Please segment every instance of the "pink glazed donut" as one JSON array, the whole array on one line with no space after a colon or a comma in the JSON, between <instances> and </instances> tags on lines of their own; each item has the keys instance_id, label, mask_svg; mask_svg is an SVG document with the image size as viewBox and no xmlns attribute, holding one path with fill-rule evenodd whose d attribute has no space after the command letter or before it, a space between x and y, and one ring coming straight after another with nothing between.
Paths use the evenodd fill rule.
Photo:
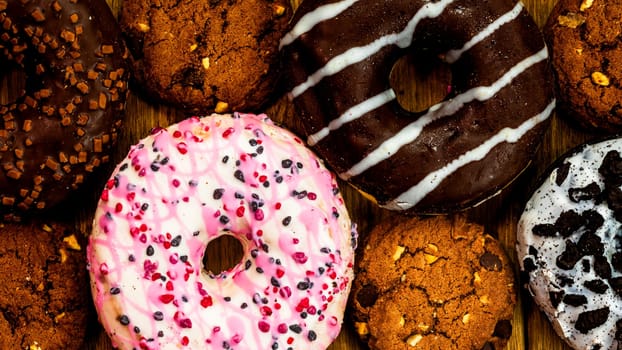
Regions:
<instances>
[{"instance_id":1,"label":"pink glazed donut","mask_svg":"<svg viewBox=\"0 0 622 350\"><path fill-rule=\"evenodd\" d=\"M236 114L187 119L166 129L158 129L131 149L128 155L117 167L102 193L95 216L87 253L93 298L102 324L116 347L127 349L324 349L338 336L353 275L352 271L357 235L345 207L334 177L314 154L294 135L272 124L266 116ZM244 250L243 260L231 269L213 275L202 266L208 242L223 235L230 235L238 239Z\"/></svg>"}]
</instances>

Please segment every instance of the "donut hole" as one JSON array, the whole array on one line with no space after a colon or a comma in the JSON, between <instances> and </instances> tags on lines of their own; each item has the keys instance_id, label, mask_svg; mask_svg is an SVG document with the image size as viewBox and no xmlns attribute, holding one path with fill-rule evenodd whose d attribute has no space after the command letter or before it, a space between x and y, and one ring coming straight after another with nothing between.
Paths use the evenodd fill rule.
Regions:
<instances>
[{"instance_id":1,"label":"donut hole","mask_svg":"<svg viewBox=\"0 0 622 350\"><path fill-rule=\"evenodd\" d=\"M398 59L393 66L390 73L390 86L395 92L397 101L401 107L407 111L417 113L424 111L445 99L451 91L451 87L452 75L450 65L443 61L438 56L422 51L415 53L407 54Z\"/></svg>"},{"instance_id":2,"label":"donut hole","mask_svg":"<svg viewBox=\"0 0 622 350\"><path fill-rule=\"evenodd\" d=\"M244 255L243 246L239 239L229 234L225 234L214 239L208 242L203 259L203 266L205 271L209 274L214 275L218 275L233 268L240 263Z\"/></svg>"}]
</instances>

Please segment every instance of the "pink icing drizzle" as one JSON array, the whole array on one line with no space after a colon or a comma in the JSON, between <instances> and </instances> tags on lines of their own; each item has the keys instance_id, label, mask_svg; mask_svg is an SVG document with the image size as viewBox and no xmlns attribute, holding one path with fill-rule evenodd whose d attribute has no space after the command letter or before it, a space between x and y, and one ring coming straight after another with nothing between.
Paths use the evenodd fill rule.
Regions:
<instances>
[{"instance_id":1,"label":"pink icing drizzle","mask_svg":"<svg viewBox=\"0 0 622 350\"><path fill-rule=\"evenodd\" d=\"M102 194L95 217L87 253L94 301L102 323L115 345L122 349L234 348L239 349L285 349L326 348L339 333L351 280L356 236L333 176L311 152L292 134L275 126L264 116L237 114L233 116L212 115L204 118L192 118L165 129L159 128L132 148L123 162L118 165ZM237 266L216 276L203 270L202 261L208 241L224 234L230 234L239 239L244 249L244 257Z\"/></svg>"}]
</instances>

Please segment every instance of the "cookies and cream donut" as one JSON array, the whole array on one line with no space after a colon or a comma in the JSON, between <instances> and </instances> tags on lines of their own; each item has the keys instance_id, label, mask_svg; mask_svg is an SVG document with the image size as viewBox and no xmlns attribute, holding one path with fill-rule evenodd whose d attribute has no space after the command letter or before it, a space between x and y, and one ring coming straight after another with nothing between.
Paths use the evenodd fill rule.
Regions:
<instances>
[{"instance_id":1,"label":"cookies and cream donut","mask_svg":"<svg viewBox=\"0 0 622 350\"><path fill-rule=\"evenodd\" d=\"M3 67L1 76L18 66L25 75L25 91L16 99L0 106L0 116L4 122L0 126L0 155L2 166L0 173L0 216L7 220L17 220L26 212L50 208L65 198L71 190L79 187L96 168L109 161L109 152L118 134L124 110L129 74L126 58L128 54L115 19L106 2L102 0L30 0L24 1L0 0L0 63Z\"/></svg>"},{"instance_id":2,"label":"cookies and cream donut","mask_svg":"<svg viewBox=\"0 0 622 350\"><path fill-rule=\"evenodd\" d=\"M575 349L593 350L618 349L622 346L622 235L619 230L622 225L622 156L622 139L610 139L605 141L584 145L560 158L550 171L545 174L544 180L528 202L518 224L517 247L520 266L534 300L547 315L557 333Z\"/></svg>"},{"instance_id":3,"label":"cookies and cream donut","mask_svg":"<svg viewBox=\"0 0 622 350\"><path fill-rule=\"evenodd\" d=\"M547 48L536 25L521 3L507 0L488 2L465 0L417 1L323 0L302 3L295 13L290 30L281 41L289 77L289 94L301 116L308 142L342 178L373 197L382 206L389 209L433 213L463 208L477 203L496 193L514 179L529 163L555 106L549 69ZM395 62L408 53L418 60L430 60L449 67L452 77L446 98L421 113L408 112L398 104L389 78Z\"/></svg>"},{"instance_id":4,"label":"cookies and cream donut","mask_svg":"<svg viewBox=\"0 0 622 350\"><path fill-rule=\"evenodd\" d=\"M259 349L325 349L337 336L341 327L343 312L353 276L353 252L357 239L334 177L298 138L273 124L264 116L233 114L188 119L165 129L158 129L132 148L127 156L116 168L102 194L95 216L88 252L88 258L94 301L104 327L115 345L121 349L236 348ZM244 252L241 261L231 269L217 273L206 271L203 265L207 245L213 240L224 235L233 236L239 241Z\"/></svg>"}]
</instances>

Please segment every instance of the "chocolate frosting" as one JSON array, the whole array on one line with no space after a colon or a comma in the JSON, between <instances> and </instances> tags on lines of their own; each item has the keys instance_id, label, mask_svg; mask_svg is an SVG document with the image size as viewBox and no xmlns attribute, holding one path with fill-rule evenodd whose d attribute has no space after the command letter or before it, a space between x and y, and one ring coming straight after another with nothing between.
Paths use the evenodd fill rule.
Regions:
<instances>
[{"instance_id":1,"label":"chocolate frosting","mask_svg":"<svg viewBox=\"0 0 622 350\"><path fill-rule=\"evenodd\" d=\"M72 189L78 188L100 165L109 161L109 152L117 137L122 119L127 92L128 67L126 62L127 52L112 12L104 0L0 0L0 62L4 67L17 65L26 75L26 88L19 98L0 107L0 113L4 122L0 127L0 214L6 220L17 220L25 212L49 208L64 199Z\"/></svg>"},{"instance_id":2,"label":"chocolate frosting","mask_svg":"<svg viewBox=\"0 0 622 350\"><path fill-rule=\"evenodd\" d=\"M303 122L309 143L342 178L375 198L380 205L389 209L425 213L445 212L471 206L493 195L509 183L527 166L548 124L548 118L555 106L547 50L537 26L521 4L508 1L481 2L472 0L404 1L322 0L302 3L295 15L288 34L281 41L282 51L288 66L289 96L294 102ZM390 85L389 76L395 62L406 54L421 60L436 56L449 65L452 75L450 92L442 102L420 113L409 112L400 106Z\"/></svg>"}]
</instances>

